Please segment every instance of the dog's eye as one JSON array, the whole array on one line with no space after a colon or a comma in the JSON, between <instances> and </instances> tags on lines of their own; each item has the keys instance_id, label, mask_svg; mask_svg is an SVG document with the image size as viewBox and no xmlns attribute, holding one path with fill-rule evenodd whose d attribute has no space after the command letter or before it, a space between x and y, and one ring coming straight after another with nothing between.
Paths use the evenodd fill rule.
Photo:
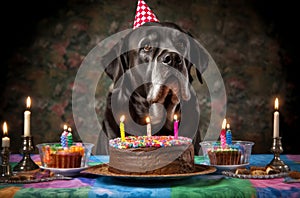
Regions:
<instances>
[{"instance_id":1,"label":"dog's eye","mask_svg":"<svg viewBox=\"0 0 300 198\"><path fill-rule=\"evenodd\" d=\"M176 46L177 50L181 51L180 52L184 51L184 50L186 46L184 42L182 41L183 42L180 41L176 43Z\"/></svg>"},{"instance_id":2,"label":"dog's eye","mask_svg":"<svg viewBox=\"0 0 300 198\"><path fill-rule=\"evenodd\" d=\"M144 51L148 52L149 51L153 48L148 44L145 44L143 50L144 48Z\"/></svg>"}]
</instances>

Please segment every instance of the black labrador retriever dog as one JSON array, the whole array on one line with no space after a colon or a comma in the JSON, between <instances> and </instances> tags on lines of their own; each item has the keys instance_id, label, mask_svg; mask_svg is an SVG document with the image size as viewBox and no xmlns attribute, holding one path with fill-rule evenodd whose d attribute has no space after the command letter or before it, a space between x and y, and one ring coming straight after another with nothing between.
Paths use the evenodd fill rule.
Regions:
<instances>
[{"instance_id":1,"label":"black labrador retriever dog","mask_svg":"<svg viewBox=\"0 0 300 198\"><path fill-rule=\"evenodd\" d=\"M200 148L199 143L201 139L198 125L199 121L199 107L197 102L197 98L190 85L193 80L191 72L191 68L195 66L197 77L202 84L202 74L208 66L208 54L195 41L189 33L181 29L178 25L168 22L163 22L155 23L149 22L125 35L103 58L102 64L105 68L105 72L113 81L113 85L108 94L105 115L103 122L103 134L100 139L101 143L101 149L96 148L98 153L108 154L108 150L107 143L109 139L120 137L119 119L121 115L125 115L125 127L126 135L146 135L146 122L145 118L150 115L152 134L157 135L173 135L173 119L175 114L180 118L179 136L188 136L193 139L196 155Z\"/></svg>"}]
</instances>

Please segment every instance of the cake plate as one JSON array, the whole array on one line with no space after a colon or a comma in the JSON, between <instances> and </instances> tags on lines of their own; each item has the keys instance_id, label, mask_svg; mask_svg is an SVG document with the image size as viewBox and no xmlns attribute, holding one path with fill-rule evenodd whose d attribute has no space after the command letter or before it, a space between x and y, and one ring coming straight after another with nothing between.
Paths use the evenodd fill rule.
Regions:
<instances>
[{"instance_id":1,"label":"cake plate","mask_svg":"<svg viewBox=\"0 0 300 198\"><path fill-rule=\"evenodd\" d=\"M81 173L85 174L89 174L101 176L111 177L121 179L145 180L156 180L177 179L182 179L190 177L208 174L216 172L216 168L212 166L199 164L195 164L195 171L191 173L176 174L156 175L151 174L147 175L143 175L125 174L119 174L111 172L108 169L109 165L107 162L106 164L102 164L90 167L85 170L81 171Z\"/></svg>"},{"instance_id":2,"label":"cake plate","mask_svg":"<svg viewBox=\"0 0 300 198\"><path fill-rule=\"evenodd\" d=\"M79 174L80 174L81 171L87 169L88 167L89 166L84 167L74 168L52 168L41 166L40 167L41 169L48 170L52 172L57 175L61 175L71 177L71 176L75 176Z\"/></svg>"}]
</instances>

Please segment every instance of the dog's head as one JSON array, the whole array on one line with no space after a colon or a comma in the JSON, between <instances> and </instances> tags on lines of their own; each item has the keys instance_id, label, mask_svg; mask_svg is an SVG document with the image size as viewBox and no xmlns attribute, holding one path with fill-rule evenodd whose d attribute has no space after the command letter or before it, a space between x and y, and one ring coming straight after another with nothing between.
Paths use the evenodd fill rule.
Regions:
<instances>
[{"instance_id":1,"label":"dog's head","mask_svg":"<svg viewBox=\"0 0 300 198\"><path fill-rule=\"evenodd\" d=\"M136 93L145 99L142 103L147 103L147 105L139 105L138 109L134 109L133 112L142 118L139 122L143 122L145 116L150 114L152 123L155 124L161 122L164 115L162 111L162 106L166 111L166 118L171 122L181 100L189 101L191 95L189 86L192 81L191 69L194 64L198 79L202 83L201 75L207 67L208 63L208 56L201 46L193 39L191 35L183 30L174 23L162 22L160 23L146 23L142 26L134 30L124 37L108 54L110 57L115 56L116 58L111 62L106 64L105 71L114 82L117 82L125 72L129 72L130 82L125 85L134 87ZM136 72L130 74L130 70L134 68ZM137 67L146 68L141 70L136 70ZM142 85L136 82L147 82Z\"/></svg>"}]
</instances>

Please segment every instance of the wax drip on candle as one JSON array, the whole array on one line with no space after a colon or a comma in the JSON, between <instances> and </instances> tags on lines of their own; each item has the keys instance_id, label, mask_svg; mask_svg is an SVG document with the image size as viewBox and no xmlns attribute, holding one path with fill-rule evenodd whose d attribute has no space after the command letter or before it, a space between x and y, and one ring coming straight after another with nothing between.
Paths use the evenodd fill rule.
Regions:
<instances>
[{"instance_id":1,"label":"wax drip on candle","mask_svg":"<svg viewBox=\"0 0 300 198\"><path fill-rule=\"evenodd\" d=\"M71 127L68 127L68 132L67 137L68 145L69 147L73 145L73 137L71 131L72 131Z\"/></svg>"},{"instance_id":2,"label":"wax drip on candle","mask_svg":"<svg viewBox=\"0 0 300 198\"><path fill-rule=\"evenodd\" d=\"M230 124L227 124L227 125L226 129L227 127L226 134L226 143L229 145L233 144L232 143L232 133L230 128Z\"/></svg>"},{"instance_id":3,"label":"wax drip on candle","mask_svg":"<svg viewBox=\"0 0 300 198\"><path fill-rule=\"evenodd\" d=\"M226 126L226 119L224 119L222 124L222 128L220 134L221 147L224 149L226 148L226 128L225 130Z\"/></svg>"},{"instance_id":4,"label":"wax drip on candle","mask_svg":"<svg viewBox=\"0 0 300 198\"><path fill-rule=\"evenodd\" d=\"M67 132L68 126L66 125L64 125L64 129L62 133L60 138L62 147L68 147L68 143L67 139L68 131Z\"/></svg>"}]
</instances>

